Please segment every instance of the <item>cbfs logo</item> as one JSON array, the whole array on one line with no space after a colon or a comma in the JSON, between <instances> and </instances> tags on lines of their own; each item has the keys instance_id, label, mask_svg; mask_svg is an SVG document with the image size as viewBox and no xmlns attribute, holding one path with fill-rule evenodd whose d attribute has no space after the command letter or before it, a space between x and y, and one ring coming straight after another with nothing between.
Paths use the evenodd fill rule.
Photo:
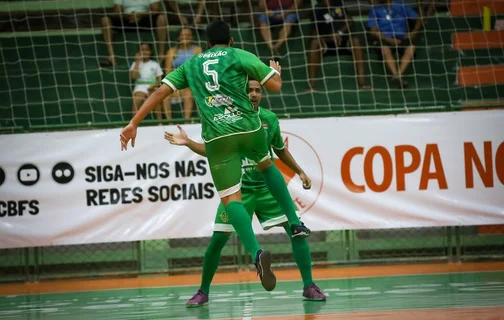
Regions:
<instances>
[{"instance_id":1,"label":"cbfs logo","mask_svg":"<svg viewBox=\"0 0 504 320\"><path fill-rule=\"evenodd\" d=\"M323 169L321 161L316 151L310 143L303 138L293 133L282 131L285 146L291 153L298 164L305 172L311 180L312 185L310 190L305 190L302 185L302 182L298 175L277 158L275 157L275 163L283 175L291 195L299 212L301 215L309 211L316 203L321 193L323 186Z\"/></svg>"}]
</instances>

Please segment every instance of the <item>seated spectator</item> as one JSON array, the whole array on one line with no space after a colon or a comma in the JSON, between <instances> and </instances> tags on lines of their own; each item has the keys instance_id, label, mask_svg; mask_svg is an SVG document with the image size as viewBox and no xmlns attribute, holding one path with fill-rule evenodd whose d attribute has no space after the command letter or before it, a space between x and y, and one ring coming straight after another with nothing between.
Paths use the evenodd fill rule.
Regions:
<instances>
[{"instance_id":1,"label":"seated spectator","mask_svg":"<svg viewBox=\"0 0 504 320\"><path fill-rule=\"evenodd\" d=\"M165 74L169 74L172 70L177 68L193 56L202 52L202 48L199 46L193 43L192 31L188 28L182 28L179 32L178 38L179 44L169 49L166 55L165 65ZM179 90L166 99L164 101L163 106L165 115L167 119L172 119L171 103L183 103L183 115L186 119L191 118L194 107L194 102L191 90L188 87L187 89Z\"/></svg>"},{"instance_id":2,"label":"seated spectator","mask_svg":"<svg viewBox=\"0 0 504 320\"><path fill-rule=\"evenodd\" d=\"M158 62L151 59L152 51L151 45L147 43L141 43L139 52L135 55L135 60L130 68L130 73L131 79L135 81L135 86L133 90L133 107L132 105L133 116L137 112L140 107L147 98L160 84L162 74L162 70ZM161 120L161 113L156 111L156 118Z\"/></svg>"},{"instance_id":3,"label":"seated spectator","mask_svg":"<svg viewBox=\"0 0 504 320\"><path fill-rule=\"evenodd\" d=\"M225 20L222 11L221 4L219 4L218 0L199 0L198 6L194 20L194 25L198 25L202 23L202 19L203 15L207 20L203 23L208 23L213 20L218 19Z\"/></svg>"},{"instance_id":4,"label":"seated spectator","mask_svg":"<svg viewBox=\"0 0 504 320\"><path fill-rule=\"evenodd\" d=\"M371 34L379 41L383 58L392 75L392 82L397 84L399 88L403 88L407 87L408 83L402 79L402 76L411 62L415 52L415 48L414 41L422 24L422 22L418 15L410 5L401 2L397 2L390 0L381 0L379 4L377 0L369 12L368 26L371 30ZM397 69L396 62L392 50L402 56L399 69ZM408 19L416 19L415 28L409 33Z\"/></svg>"},{"instance_id":5,"label":"seated spectator","mask_svg":"<svg viewBox=\"0 0 504 320\"><path fill-rule=\"evenodd\" d=\"M261 34L266 44L274 56L279 56L279 48L285 43L291 32L293 24L298 21L298 15L297 10L301 0L260 0L259 5L260 9L265 11L258 17ZM273 44L270 25L279 25L283 23L283 26L279 33L278 38L275 44Z\"/></svg>"},{"instance_id":6,"label":"seated spectator","mask_svg":"<svg viewBox=\"0 0 504 320\"><path fill-rule=\"evenodd\" d=\"M364 72L364 61L363 54L359 38L356 36L350 36L350 24L351 18L348 14L343 6L342 0L322 0L315 8L313 25L314 33L317 37L311 41L310 50L308 54L309 84L309 90L314 91L315 87L317 71L321 61L321 56L345 54L353 54L359 89L369 89L365 82Z\"/></svg>"},{"instance_id":7,"label":"seated spectator","mask_svg":"<svg viewBox=\"0 0 504 320\"><path fill-rule=\"evenodd\" d=\"M100 62L103 67L112 66L116 66L116 61L112 42L113 30L121 30L125 32L132 31L137 32L138 29L147 31L151 31L155 23L156 29L156 36L158 44L158 54L163 54L165 49L165 45L167 38L167 21L164 14L160 14L161 4L160 0L114 0L114 14L109 16L104 16L101 21L102 23L102 32L108 52L108 59Z\"/></svg>"},{"instance_id":8,"label":"seated spectator","mask_svg":"<svg viewBox=\"0 0 504 320\"><path fill-rule=\"evenodd\" d=\"M417 0L419 13L421 17L429 17L434 15L436 11L436 1L434 0Z\"/></svg>"},{"instance_id":9,"label":"seated spectator","mask_svg":"<svg viewBox=\"0 0 504 320\"><path fill-rule=\"evenodd\" d=\"M168 5L171 10L171 11L166 12L167 14L167 21L169 25L179 24L180 25L188 25L189 23L188 18L187 20L186 14L182 13L180 9L178 0L168 0L164 3L168 4ZM173 23L173 18L175 18L176 22L177 23ZM187 16L191 16L188 13Z\"/></svg>"}]
</instances>

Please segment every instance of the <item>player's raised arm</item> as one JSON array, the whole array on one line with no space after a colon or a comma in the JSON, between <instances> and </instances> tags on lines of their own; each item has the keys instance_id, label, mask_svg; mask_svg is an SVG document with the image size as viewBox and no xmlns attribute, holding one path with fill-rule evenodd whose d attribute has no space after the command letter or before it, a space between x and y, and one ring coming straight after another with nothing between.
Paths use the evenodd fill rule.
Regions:
<instances>
[{"instance_id":1,"label":"player's raised arm","mask_svg":"<svg viewBox=\"0 0 504 320\"><path fill-rule=\"evenodd\" d=\"M264 85L268 91L278 91L282 88L281 69L280 63L272 60L270 60L270 67L278 72L275 74L264 83Z\"/></svg>"},{"instance_id":2,"label":"player's raised arm","mask_svg":"<svg viewBox=\"0 0 504 320\"><path fill-rule=\"evenodd\" d=\"M202 156L206 157L206 151L204 143L198 143L192 140L188 137L186 133L180 125L176 125L179 130L179 133L173 133L165 132L163 137L173 145L183 146L187 146L190 150Z\"/></svg>"},{"instance_id":3,"label":"player's raised arm","mask_svg":"<svg viewBox=\"0 0 504 320\"><path fill-rule=\"evenodd\" d=\"M270 66L268 66L261 61L258 57L248 51L237 49L237 53L240 59L243 69L248 73L250 77L259 81L261 85L265 86L266 89L270 91L278 91L282 88L281 69L279 63L274 61L270 61Z\"/></svg>"},{"instance_id":4,"label":"player's raised arm","mask_svg":"<svg viewBox=\"0 0 504 320\"><path fill-rule=\"evenodd\" d=\"M121 146L121 150L126 150L130 139L132 147L134 147L137 132L137 128L143 119L157 106L165 99L174 92L188 87L187 80L185 76L185 64L169 73L161 82L166 85L164 85L159 88L153 93L148 98L142 105L139 110L134 116L130 122L121 132L120 136Z\"/></svg>"},{"instance_id":5,"label":"player's raised arm","mask_svg":"<svg viewBox=\"0 0 504 320\"><path fill-rule=\"evenodd\" d=\"M161 102L173 92L171 88L166 86L162 86L152 93L148 98L142 105L138 111L127 126L123 128L120 134L121 150L127 150L128 143L131 139L131 146L134 147L137 131L137 127L146 116Z\"/></svg>"},{"instance_id":6,"label":"player's raised arm","mask_svg":"<svg viewBox=\"0 0 504 320\"><path fill-rule=\"evenodd\" d=\"M134 125L138 126L145 117L157 106L167 97L173 93L174 91L170 88L166 86L161 86L151 94L145 102L144 102L139 110L132 119L131 121Z\"/></svg>"}]
</instances>

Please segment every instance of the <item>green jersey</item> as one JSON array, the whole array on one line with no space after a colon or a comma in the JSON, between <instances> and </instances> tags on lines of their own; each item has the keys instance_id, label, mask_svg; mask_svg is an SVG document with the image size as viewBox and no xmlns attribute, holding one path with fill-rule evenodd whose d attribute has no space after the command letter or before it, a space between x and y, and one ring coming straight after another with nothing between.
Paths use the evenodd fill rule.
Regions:
<instances>
[{"instance_id":1,"label":"green jersey","mask_svg":"<svg viewBox=\"0 0 504 320\"><path fill-rule=\"evenodd\" d=\"M261 122L248 97L248 84L249 76L263 84L274 75L277 71L263 63L253 54L243 50L230 47L214 47L192 58L166 76L162 82L170 87L175 91L190 87L199 111L202 125L202 138L206 143L222 137L256 131L261 127Z\"/></svg>"},{"instance_id":2,"label":"green jersey","mask_svg":"<svg viewBox=\"0 0 504 320\"><path fill-rule=\"evenodd\" d=\"M280 131L279 120L274 112L259 107L259 111L258 112L262 127L267 132L267 141L271 156L274 157L271 148L279 150L283 149L285 146ZM256 190L262 188L267 188L267 187L264 181L263 174L257 171L255 162L246 158L242 158L242 190L247 191Z\"/></svg>"}]
</instances>

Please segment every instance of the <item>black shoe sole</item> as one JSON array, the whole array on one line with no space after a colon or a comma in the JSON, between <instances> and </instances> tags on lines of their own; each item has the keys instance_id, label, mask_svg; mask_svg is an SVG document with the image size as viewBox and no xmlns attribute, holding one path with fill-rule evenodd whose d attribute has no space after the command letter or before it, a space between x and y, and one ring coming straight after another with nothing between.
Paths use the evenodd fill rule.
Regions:
<instances>
[{"instance_id":1,"label":"black shoe sole","mask_svg":"<svg viewBox=\"0 0 504 320\"><path fill-rule=\"evenodd\" d=\"M293 233L292 238L306 238L312 233L310 232L299 232L301 233L294 234Z\"/></svg>"},{"instance_id":2,"label":"black shoe sole","mask_svg":"<svg viewBox=\"0 0 504 320\"><path fill-rule=\"evenodd\" d=\"M265 250L260 254L259 259L259 264L261 268L262 274L260 278L261 278L261 283L265 290L267 291L271 291L275 289L276 285L276 277L273 272L271 268L272 256L270 252Z\"/></svg>"},{"instance_id":3,"label":"black shoe sole","mask_svg":"<svg viewBox=\"0 0 504 320\"><path fill-rule=\"evenodd\" d=\"M323 298L310 298L303 296L303 301L315 301L313 302L320 301L326 301L326 297L325 299Z\"/></svg>"}]
</instances>

